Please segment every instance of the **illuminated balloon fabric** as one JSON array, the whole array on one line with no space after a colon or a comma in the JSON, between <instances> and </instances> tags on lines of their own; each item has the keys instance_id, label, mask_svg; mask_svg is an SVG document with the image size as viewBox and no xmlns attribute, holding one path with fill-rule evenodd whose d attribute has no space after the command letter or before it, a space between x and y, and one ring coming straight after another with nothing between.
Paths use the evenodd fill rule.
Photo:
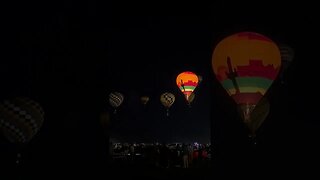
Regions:
<instances>
[{"instance_id":1,"label":"illuminated balloon fabric","mask_svg":"<svg viewBox=\"0 0 320 180\"><path fill-rule=\"evenodd\" d=\"M35 101L25 97L18 97L11 100L6 100L0 104L0 127L2 131L5 136L10 142L20 144L29 142L39 130L43 123L44 117L44 112L41 106Z\"/></svg>"},{"instance_id":2,"label":"illuminated balloon fabric","mask_svg":"<svg viewBox=\"0 0 320 180\"><path fill-rule=\"evenodd\" d=\"M176 83L179 88L183 94L184 94L187 102L191 94L195 89L197 87L198 83L199 80L197 75L192 72L188 71L187 72L183 72L178 75L176 79Z\"/></svg>"},{"instance_id":3,"label":"illuminated balloon fabric","mask_svg":"<svg viewBox=\"0 0 320 180\"><path fill-rule=\"evenodd\" d=\"M140 99L142 104L146 105L148 102L150 98L147 96L142 96Z\"/></svg>"},{"instance_id":4,"label":"illuminated balloon fabric","mask_svg":"<svg viewBox=\"0 0 320 180\"><path fill-rule=\"evenodd\" d=\"M251 113L250 117L250 121L244 121L251 132L251 135L255 135L256 132L262 124L267 117L269 113L270 109L270 105L268 99L264 97L263 97L255 107ZM240 111L240 114L244 115L242 112L242 111L241 107L238 107L238 111ZM244 117L241 118L245 119Z\"/></svg>"},{"instance_id":5,"label":"illuminated balloon fabric","mask_svg":"<svg viewBox=\"0 0 320 180\"><path fill-rule=\"evenodd\" d=\"M113 92L109 94L109 102L111 106L115 108L119 107L122 103L124 99L124 97L121 93L117 92Z\"/></svg>"},{"instance_id":6,"label":"illuminated balloon fabric","mask_svg":"<svg viewBox=\"0 0 320 180\"><path fill-rule=\"evenodd\" d=\"M169 108L170 108L175 101L175 96L171 93L166 92L166 93L161 94L160 99L161 102L164 107Z\"/></svg>"},{"instance_id":7,"label":"illuminated balloon fabric","mask_svg":"<svg viewBox=\"0 0 320 180\"><path fill-rule=\"evenodd\" d=\"M238 105L243 106L244 111L242 112L246 114L245 118L249 118L250 113L254 108L255 106L264 95L273 82L277 78L281 65L281 55L278 46L270 39L260 34L252 32L242 32L230 36L224 39L218 44L214 50L212 58L212 67L218 80Z\"/></svg>"}]
</instances>

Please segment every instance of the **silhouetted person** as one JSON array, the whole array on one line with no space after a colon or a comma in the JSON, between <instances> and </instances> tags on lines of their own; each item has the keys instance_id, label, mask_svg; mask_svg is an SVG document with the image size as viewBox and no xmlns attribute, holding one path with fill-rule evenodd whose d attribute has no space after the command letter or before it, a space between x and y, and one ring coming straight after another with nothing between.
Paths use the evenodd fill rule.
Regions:
<instances>
[{"instance_id":1,"label":"silhouetted person","mask_svg":"<svg viewBox=\"0 0 320 180\"><path fill-rule=\"evenodd\" d=\"M160 167L167 168L168 168L169 156L169 150L165 143L163 143L160 147Z\"/></svg>"}]
</instances>

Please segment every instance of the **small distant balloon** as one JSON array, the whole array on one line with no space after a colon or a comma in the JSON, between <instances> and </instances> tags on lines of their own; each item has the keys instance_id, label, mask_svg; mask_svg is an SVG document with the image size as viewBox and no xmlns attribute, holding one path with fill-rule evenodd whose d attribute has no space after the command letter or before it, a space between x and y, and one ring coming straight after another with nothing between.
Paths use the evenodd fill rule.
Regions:
<instances>
[{"instance_id":1,"label":"small distant balloon","mask_svg":"<svg viewBox=\"0 0 320 180\"><path fill-rule=\"evenodd\" d=\"M120 92L113 92L109 94L109 103L114 109L114 113L116 113L116 109L121 105L124 99L123 93L122 95Z\"/></svg>"},{"instance_id":2,"label":"small distant balloon","mask_svg":"<svg viewBox=\"0 0 320 180\"><path fill-rule=\"evenodd\" d=\"M175 98L174 94L168 92L164 92L166 93L161 94L160 99L160 101L165 108L166 108L167 112L167 116L169 116L169 109L173 104L175 102Z\"/></svg>"},{"instance_id":3,"label":"small distant balloon","mask_svg":"<svg viewBox=\"0 0 320 180\"><path fill-rule=\"evenodd\" d=\"M195 73L188 71L187 71L179 74L176 79L176 83L181 92L184 94L185 98L189 104L190 100L189 102L190 95L194 92L195 89L198 85L199 80L197 75Z\"/></svg>"},{"instance_id":4,"label":"small distant balloon","mask_svg":"<svg viewBox=\"0 0 320 180\"><path fill-rule=\"evenodd\" d=\"M42 126L44 119L44 112L42 108L39 103L27 97L17 97L9 100L6 100L0 104L0 127L3 133L8 140L13 143L18 144L24 144L29 142L37 133Z\"/></svg>"},{"instance_id":5,"label":"small distant balloon","mask_svg":"<svg viewBox=\"0 0 320 180\"><path fill-rule=\"evenodd\" d=\"M141 103L144 105L146 105L149 101L150 97L149 99L149 96L142 96L140 99Z\"/></svg>"}]
</instances>

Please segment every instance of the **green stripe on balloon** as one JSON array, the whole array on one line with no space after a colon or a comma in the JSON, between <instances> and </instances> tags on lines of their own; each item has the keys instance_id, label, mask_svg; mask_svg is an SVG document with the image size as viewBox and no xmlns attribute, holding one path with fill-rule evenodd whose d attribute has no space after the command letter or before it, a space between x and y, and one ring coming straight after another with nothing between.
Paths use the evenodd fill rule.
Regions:
<instances>
[{"instance_id":1,"label":"green stripe on balloon","mask_svg":"<svg viewBox=\"0 0 320 180\"><path fill-rule=\"evenodd\" d=\"M265 94L266 90L262 88L254 87L240 87L239 89L241 94L242 93L253 93L260 92L261 94ZM232 89L226 89L229 93L230 94L236 94L236 89L234 88L230 88Z\"/></svg>"},{"instance_id":2,"label":"green stripe on balloon","mask_svg":"<svg viewBox=\"0 0 320 180\"><path fill-rule=\"evenodd\" d=\"M180 87L180 90L185 91L195 91L193 90L197 87L191 86L183 86L185 87Z\"/></svg>"},{"instance_id":3,"label":"green stripe on balloon","mask_svg":"<svg viewBox=\"0 0 320 180\"><path fill-rule=\"evenodd\" d=\"M237 77L236 80L239 87L240 92L248 92L245 90L249 90L249 92L253 92L253 90L254 88L259 89L263 89L266 91L271 85L273 81L265 78L253 77ZM222 82L223 87L226 89L233 89L235 88L234 85L230 79L227 79Z\"/></svg>"}]
</instances>

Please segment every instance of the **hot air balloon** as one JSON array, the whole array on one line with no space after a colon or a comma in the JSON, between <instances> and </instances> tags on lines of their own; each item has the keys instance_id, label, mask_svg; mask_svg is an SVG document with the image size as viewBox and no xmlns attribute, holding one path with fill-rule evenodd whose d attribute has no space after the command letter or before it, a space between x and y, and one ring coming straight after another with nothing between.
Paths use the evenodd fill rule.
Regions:
<instances>
[{"instance_id":1,"label":"hot air balloon","mask_svg":"<svg viewBox=\"0 0 320 180\"><path fill-rule=\"evenodd\" d=\"M216 77L228 93L238 105L241 110L244 122L249 126L252 122L251 113L277 77L279 73L281 65L281 55L278 46L269 38L257 33L251 32L242 32L231 35L218 43L214 50L212 58L212 67Z\"/></svg>"},{"instance_id":2,"label":"hot air balloon","mask_svg":"<svg viewBox=\"0 0 320 180\"><path fill-rule=\"evenodd\" d=\"M114 108L114 113L116 113L117 108L121 105L124 99L124 98L123 94L122 94L118 92L113 92L109 94L109 101L110 105Z\"/></svg>"},{"instance_id":3,"label":"hot air balloon","mask_svg":"<svg viewBox=\"0 0 320 180\"><path fill-rule=\"evenodd\" d=\"M184 95L186 100L190 106L189 100L190 96L193 92L197 86L199 81L198 77L195 73L188 71L187 71L179 74L176 79L176 83L179 88Z\"/></svg>"},{"instance_id":4,"label":"hot air balloon","mask_svg":"<svg viewBox=\"0 0 320 180\"><path fill-rule=\"evenodd\" d=\"M166 115L169 116L169 109L173 104L175 102L175 98L174 94L166 92L162 94L161 93L160 100L162 104L166 109L167 113Z\"/></svg>"},{"instance_id":5,"label":"hot air balloon","mask_svg":"<svg viewBox=\"0 0 320 180\"><path fill-rule=\"evenodd\" d=\"M41 127L43 123L44 119L44 112L41 106L35 101L29 98L25 97L17 97L10 100L6 100L0 104L0 127L3 133L8 140L13 143L21 145L29 142L37 133Z\"/></svg>"},{"instance_id":6,"label":"hot air balloon","mask_svg":"<svg viewBox=\"0 0 320 180\"><path fill-rule=\"evenodd\" d=\"M15 162L18 166L22 155L20 152L23 146L32 140L42 126L44 119L44 112L41 106L35 101L27 97L17 97L12 99L6 100L0 104L0 129L3 134L11 143L15 144L18 149Z\"/></svg>"},{"instance_id":7,"label":"hot air balloon","mask_svg":"<svg viewBox=\"0 0 320 180\"><path fill-rule=\"evenodd\" d=\"M150 98L147 96L142 96L140 99L141 103L144 105L146 105L148 102Z\"/></svg>"}]
</instances>

